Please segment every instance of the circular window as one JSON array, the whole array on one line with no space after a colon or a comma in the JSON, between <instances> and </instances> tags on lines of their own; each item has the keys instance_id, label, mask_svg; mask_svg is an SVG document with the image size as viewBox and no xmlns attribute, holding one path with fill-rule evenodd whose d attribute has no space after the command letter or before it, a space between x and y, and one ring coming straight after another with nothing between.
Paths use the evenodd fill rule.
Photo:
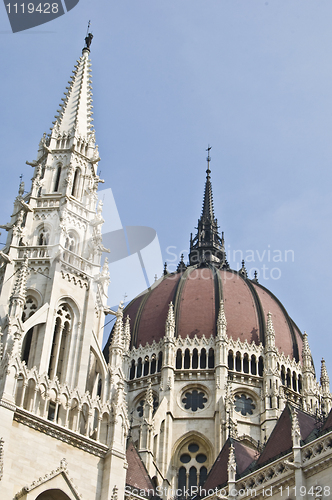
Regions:
<instances>
[{"instance_id":1,"label":"circular window","mask_svg":"<svg viewBox=\"0 0 332 500\"><path fill-rule=\"evenodd\" d=\"M183 463L189 463L191 459L191 456L188 454L183 454L182 456L181 454L180 461Z\"/></svg>"},{"instance_id":2,"label":"circular window","mask_svg":"<svg viewBox=\"0 0 332 500\"><path fill-rule=\"evenodd\" d=\"M252 415L256 407L251 398L246 396L245 394L240 395L236 395L234 401L235 407L235 411L245 416L248 415Z\"/></svg>"},{"instance_id":3,"label":"circular window","mask_svg":"<svg viewBox=\"0 0 332 500\"><path fill-rule=\"evenodd\" d=\"M197 389L191 391L185 392L182 402L186 410L190 410L196 413L197 409L203 409L205 406L206 401L207 403L207 398L205 394L201 391L195 390Z\"/></svg>"},{"instance_id":4,"label":"circular window","mask_svg":"<svg viewBox=\"0 0 332 500\"><path fill-rule=\"evenodd\" d=\"M196 459L198 463L202 463L206 462L207 458L208 457L204 454L201 453L197 455L196 458Z\"/></svg>"}]
</instances>

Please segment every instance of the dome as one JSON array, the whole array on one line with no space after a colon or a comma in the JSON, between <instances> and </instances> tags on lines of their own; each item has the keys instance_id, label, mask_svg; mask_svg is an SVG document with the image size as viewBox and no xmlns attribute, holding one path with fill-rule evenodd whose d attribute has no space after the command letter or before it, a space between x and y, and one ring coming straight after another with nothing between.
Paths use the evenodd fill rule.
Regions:
<instances>
[{"instance_id":1,"label":"dome","mask_svg":"<svg viewBox=\"0 0 332 500\"><path fill-rule=\"evenodd\" d=\"M220 303L223 299L227 325L227 335L234 340L245 342L265 345L266 325L267 313L271 312L275 335L275 343L278 350L296 361L301 360L302 346L302 335L280 302L270 291L255 280L248 279L244 273L225 268L219 269L214 264L189 266L184 271L165 275L154 286L137 297L127 306L124 313L129 315L131 321L132 341L132 347L143 346L147 343L158 342L165 334L165 325L170 301L174 303L175 327L175 335L182 338L205 337L215 336Z\"/></svg>"},{"instance_id":2,"label":"dome","mask_svg":"<svg viewBox=\"0 0 332 500\"><path fill-rule=\"evenodd\" d=\"M218 315L221 301L223 301L227 324L227 335L235 341L265 345L267 315L270 311L275 333L275 345L278 350L296 361L300 361L302 353L302 334L287 313L280 301L266 288L258 283L257 279L249 279L243 262L240 271L231 270L226 258L224 232L220 238L218 222L214 215L210 163L210 156L208 155L208 165L201 217L199 217L196 236L190 236L189 266L185 265L182 257L176 273L167 273L166 268L163 277L150 288L138 296L126 307L124 314L129 315L131 322L131 347L137 347L161 341L165 334L165 325L170 302L174 304L175 326L175 336L183 338L203 337L208 338L216 335ZM112 337L112 333L105 351L106 360L109 343Z\"/></svg>"}]
</instances>

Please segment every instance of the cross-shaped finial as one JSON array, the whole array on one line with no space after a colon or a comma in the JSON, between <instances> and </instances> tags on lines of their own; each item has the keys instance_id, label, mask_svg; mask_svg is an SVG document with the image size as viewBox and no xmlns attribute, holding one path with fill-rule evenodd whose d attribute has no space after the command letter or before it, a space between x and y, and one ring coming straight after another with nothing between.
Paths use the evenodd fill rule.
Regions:
<instances>
[{"instance_id":1,"label":"cross-shaped finial","mask_svg":"<svg viewBox=\"0 0 332 500\"><path fill-rule=\"evenodd\" d=\"M23 176L23 174L21 174L20 177L19 177L21 182L22 182Z\"/></svg>"},{"instance_id":2,"label":"cross-shaped finial","mask_svg":"<svg viewBox=\"0 0 332 500\"><path fill-rule=\"evenodd\" d=\"M125 303L126 301L126 299L128 296L125 291L123 302Z\"/></svg>"}]
</instances>

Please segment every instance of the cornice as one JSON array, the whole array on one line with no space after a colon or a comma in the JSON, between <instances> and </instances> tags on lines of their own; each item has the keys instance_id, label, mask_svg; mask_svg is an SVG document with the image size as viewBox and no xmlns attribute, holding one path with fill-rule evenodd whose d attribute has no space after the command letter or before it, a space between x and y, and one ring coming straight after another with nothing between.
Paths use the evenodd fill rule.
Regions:
<instances>
[{"instance_id":1,"label":"cornice","mask_svg":"<svg viewBox=\"0 0 332 500\"><path fill-rule=\"evenodd\" d=\"M108 447L92 440L84 436L62 427L50 421L32 414L20 408L15 411L14 418L15 421L52 437L84 451L88 453L99 457L104 458L108 451Z\"/></svg>"}]
</instances>

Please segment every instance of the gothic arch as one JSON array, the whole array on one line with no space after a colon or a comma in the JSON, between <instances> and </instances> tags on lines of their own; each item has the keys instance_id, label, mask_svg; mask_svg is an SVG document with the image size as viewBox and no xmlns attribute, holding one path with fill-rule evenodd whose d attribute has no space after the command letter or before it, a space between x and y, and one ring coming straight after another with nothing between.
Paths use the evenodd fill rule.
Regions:
<instances>
[{"instance_id":1,"label":"gothic arch","mask_svg":"<svg viewBox=\"0 0 332 500\"><path fill-rule=\"evenodd\" d=\"M62 165L61 163L58 163L54 173L53 183L53 187L52 191L54 192L58 192L59 190L60 185L61 181Z\"/></svg>"},{"instance_id":2,"label":"gothic arch","mask_svg":"<svg viewBox=\"0 0 332 500\"><path fill-rule=\"evenodd\" d=\"M176 474L174 487L180 489L184 489L196 486L202 486L213 463L213 448L209 440L202 434L196 431L190 431L176 442L173 448L173 466L176 471Z\"/></svg>"},{"instance_id":3,"label":"gothic arch","mask_svg":"<svg viewBox=\"0 0 332 500\"><path fill-rule=\"evenodd\" d=\"M79 194L81 181L82 177L82 173L80 168L78 166L75 170L73 179L73 183L71 193L72 196L76 198L80 198Z\"/></svg>"},{"instance_id":4,"label":"gothic arch","mask_svg":"<svg viewBox=\"0 0 332 500\"><path fill-rule=\"evenodd\" d=\"M72 307L72 301L68 299L59 301L59 304L56 310L54 322L53 338L50 353L48 375L51 379L57 377L60 383L64 383L67 378L68 368L71 361L73 349L76 347L73 344L73 331L74 327L77 323L77 316Z\"/></svg>"},{"instance_id":5,"label":"gothic arch","mask_svg":"<svg viewBox=\"0 0 332 500\"><path fill-rule=\"evenodd\" d=\"M103 389L104 391L103 382L106 377L106 372L105 374L104 366L100 358L100 357L92 347L90 347L90 351L88 372L87 376L86 389L91 395L94 399L98 395L102 400Z\"/></svg>"},{"instance_id":6,"label":"gothic arch","mask_svg":"<svg viewBox=\"0 0 332 500\"><path fill-rule=\"evenodd\" d=\"M202 444L208 451L211 455L211 459L210 461L212 466L213 460L213 447L209 439L205 438L207 437L200 432L191 430L183 436L177 440L173 446L172 457L173 455L173 463L178 460L181 449L184 445L188 444L192 441L196 440L197 442Z\"/></svg>"},{"instance_id":7,"label":"gothic arch","mask_svg":"<svg viewBox=\"0 0 332 500\"><path fill-rule=\"evenodd\" d=\"M80 240L79 236L76 230L72 229L68 229L67 233L65 237L65 249L69 250L69 251L78 253L79 242Z\"/></svg>"},{"instance_id":8,"label":"gothic arch","mask_svg":"<svg viewBox=\"0 0 332 500\"><path fill-rule=\"evenodd\" d=\"M36 497L36 500L71 500L69 496L59 489L49 489L40 494Z\"/></svg>"}]
</instances>

